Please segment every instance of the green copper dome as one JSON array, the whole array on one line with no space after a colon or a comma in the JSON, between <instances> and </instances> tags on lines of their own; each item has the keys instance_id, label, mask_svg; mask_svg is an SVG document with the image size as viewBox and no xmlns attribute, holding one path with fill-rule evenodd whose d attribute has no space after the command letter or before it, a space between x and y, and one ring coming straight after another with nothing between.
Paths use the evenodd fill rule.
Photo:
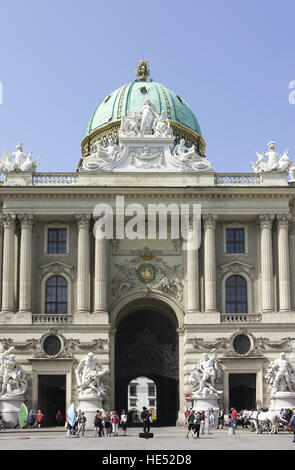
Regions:
<instances>
[{"instance_id":1,"label":"green copper dome","mask_svg":"<svg viewBox=\"0 0 295 470\"><path fill-rule=\"evenodd\" d=\"M97 107L91 117L88 125L86 134L81 144L82 150L82 156L89 155L95 149L98 142L102 145L107 145L109 137L112 136L117 142L119 138L119 131L122 117L127 115L127 111L138 112L148 98L154 106L157 113L160 114L164 109L175 138L175 143L180 142L181 138L185 140L187 146L195 145L200 155L205 155L206 144L202 136L198 122L194 114L182 97L176 94L161 84L148 79L150 72L148 65L148 61L139 61L138 67L136 71L137 79L117 89L104 98Z\"/></svg>"},{"instance_id":2,"label":"green copper dome","mask_svg":"<svg viewBox=\"0 0 295 470\"><path fill-rule=\"evenodd\" d=\"M198 121L186 102L178 95L168 89L162 84L150 81L140 81L136 80L121 87L116 90L103 99L94 112L89 122L87 130L87 135L91 134L93 131L114 121L120 120L122 116L126 116L128 109L136 113L144 103L147 98L151 101L159 115L164 109L169 120L183 125L196 132L200 137L201 133Z\"/></svg>"}]
</instances>

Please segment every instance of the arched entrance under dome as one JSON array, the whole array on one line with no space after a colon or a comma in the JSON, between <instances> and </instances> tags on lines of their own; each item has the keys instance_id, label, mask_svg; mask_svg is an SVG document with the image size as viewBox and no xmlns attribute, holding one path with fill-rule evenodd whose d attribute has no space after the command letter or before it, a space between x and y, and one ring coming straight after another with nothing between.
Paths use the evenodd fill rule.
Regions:
<instances>
[{"instance_id":1,"label":"arched entrance under dome","mask_svg":"<svg viewBox=\"0 0 295 470\"><path fill-rule=\"evenodd\" d=\"M178 417L179 403L179 365L178 320L172 308L163 302L152 299L141 298L127 305L118 317L115 339L115 407L118 412L130 409L128 401L128 386L133 379L143 376L148 378L156 384L157 418L156 425L175 425ZM137 397L133 395L133 404ZM149 401L144 405L149 408Z\"/></svg>"}]
</instances>

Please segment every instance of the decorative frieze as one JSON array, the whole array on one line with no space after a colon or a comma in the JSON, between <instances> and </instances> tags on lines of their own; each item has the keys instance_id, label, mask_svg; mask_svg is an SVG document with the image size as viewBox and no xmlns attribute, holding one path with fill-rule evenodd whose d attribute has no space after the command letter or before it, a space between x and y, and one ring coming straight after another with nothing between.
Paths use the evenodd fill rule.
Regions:
<instances>
[{"instance_id":1,"label":"decorative frieze","mask_svg":"<svg viewBox=\"0 0 295 470\"><path fill-rule=\"evenodd\" d=\"M203 338L188 338L186 342L192 345L194 349L200 352L210 351L215 349L226 358L263 358L267 352L281 351L290 352L295 350L295 341L293 337L284 338L279 341L269 340L269 338L263 337L256 338L247 328L239 328L237 331L228 337L218 337L212 342L204 341ZM239 342L242 342L243 347L239 349Z\"/></svg>"},{"instance_id":2,"label":"decorative frieze","mask_svg":"<svg viewBox=\"0 0 295 470\"><path fill-rule=\"evenodd\" d=\"M61 359L65 358L74 359L74 354L84 352L96 352L103 351L105 346L109 341L106 339L96 338L88 342L84 342L79 339L67 338L55 328L51 328L48 333L39 338L35 338L29 339L24 342L19 342L15 341L10 338L0 338L0 342L3 351L13 346L16 351L23 352L32 352L32 358L57 359ZM55 343L60 342L59 347L51 352L50 347L45 346L47 341L52 338L55 340Z\"/></svg>"}]
</instances>

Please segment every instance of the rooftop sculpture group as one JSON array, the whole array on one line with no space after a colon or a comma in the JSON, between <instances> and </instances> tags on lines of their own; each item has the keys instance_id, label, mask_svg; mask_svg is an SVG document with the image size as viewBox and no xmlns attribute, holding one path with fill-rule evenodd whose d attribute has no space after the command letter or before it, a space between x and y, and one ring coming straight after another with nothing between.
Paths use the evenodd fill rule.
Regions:
<instances>
[{"instance_id":1,"label":"rooftop sculpture group","mask_svg":"<svg viewBox=\"0 0 295 470\"><path fill-rule=\"evenodd\" d=\"M40 160L40 156L34 162L32 159L32 151L27 154L23 151L22 144L23 143L19 142L16 147L16 151L8 154L5 151L0 162L0 175L3 171L3 173L18 171L25 172L32 171L36 171L38 165Z\"/></svg>"},{"instance_id":2,"label":"rooftop sculpture group","mask_svg":"<svg viewBox=\"0 0 295 470\"><path fill-rule=\"evenodd\" d=\"M166 116L166 111L164 110L158 115L155 108L149 99L146 99L144 103L141 107L138 112L127 111L127 116L122 117L121 121L120 134L121 137L147 136L152 134L158 137L168 137L173 135L171 130L169 121Z\"/></svg>"},{"instance_id":3,"label":"rooftop sculpture group","mask_svg":"<svg viewBox=\"0 0 295 470\"><path fill-rule=\"evenodd\" d=\"M211 165L207 158L199 155L195 146L187 147L184 138L173 148L175 138L169 121L163 109L159 115L156 110L150 99L146 99L143 104L137 112L128 110L126 116L121 117L121 123L119 133L119 143L116 143L115 138L110 137L106 146L104 147L99 143L94 147L92 153L83 159L82 170L87 171L112 171L116 168L134 170L134 168L140 168L145 170L160 169L158 170L200 171L212 171Z\"/></svg>"},{"instance_id":4,"label":"rooftop sculpture group","mask_svg":"<svg viewBox=\"0 0 295 470\"><path fill-rule=\"evenodd\" d=\"M289 173L293 181L295 174L295 165L290 159L288 155L290 149L286 149L284 153L280 156L275 150L275 142L271 141L268 144L269 151L264 154L256 153L258 158L256 162L251 162L252 169L255 173L270 172L274 171L284 173Z\"/></svg>"}]
</instances>

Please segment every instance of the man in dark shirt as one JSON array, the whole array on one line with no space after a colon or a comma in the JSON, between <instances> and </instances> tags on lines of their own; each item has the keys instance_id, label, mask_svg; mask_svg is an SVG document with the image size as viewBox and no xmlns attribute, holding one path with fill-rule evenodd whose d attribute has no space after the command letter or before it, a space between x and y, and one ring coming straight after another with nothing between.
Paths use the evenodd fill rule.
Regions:
<instances>
[{"instance_id":1,"label":"man in dark shirt","mask_svg":"<svg viewBox=\"0 0 295 470\"><path fill-rule=\"evenodd\" d=\"M145 435L145 438L147 438L149 437L150 429L150 414L146 408L147 407L143 407L143 410L141 414L141 419L143 423L143 431Z\"/></svg>"}]
</instances>

